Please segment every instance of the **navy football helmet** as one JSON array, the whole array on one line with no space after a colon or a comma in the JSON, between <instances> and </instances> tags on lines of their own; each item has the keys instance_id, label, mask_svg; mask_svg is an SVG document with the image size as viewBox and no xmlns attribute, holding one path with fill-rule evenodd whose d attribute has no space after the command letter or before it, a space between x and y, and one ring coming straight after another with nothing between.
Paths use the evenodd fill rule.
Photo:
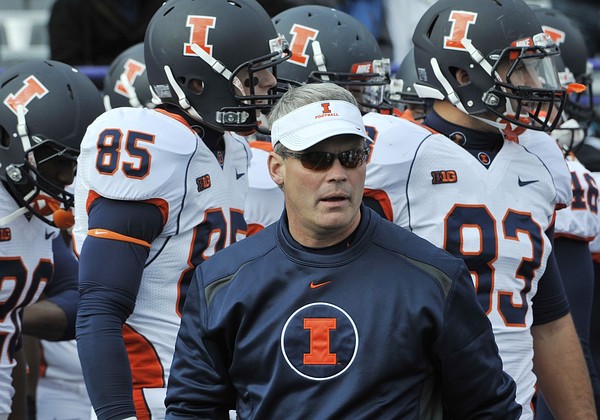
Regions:
<instances>
[{"instance_id":1,"label":"navy football helmet","mask_svg":"<svg viewBox=\"0 0 600 420\"><path fill-rule=\"evenodd\" d=\"M551 36L559 46L561 55L557 57L557 68L562 85L568 88L569 95L565 110L567 115L575 119L582 124L589 125L594 117L592 78L592 66L588 60L589 54L582 32L565 14L553 9L537 7L533 9L545 32ZM573 82L584 86L586 91L570 92L569 88Z\"/></svg>"},{"instance_id":2,"label":"navy football helmet","mask_svg":"<svg viewBox=\"0 0 600 420\"><path fill-rule=\"evenodd\" d=\"M293 57L278 67L278 75L280 79L294 85L306 83L330 82L344 87L355 94L357 100L363 110L378 109L382 107L389 108L384 101L384 91L389 83L390 67L390 60L383 57L377 41L371 32L359 21L348 14L329 7L314 5L308 5L290 8L278 14L273 19L277 31L289 39Z\"/></svg>"},{"instance_id":3,"label":"navy football helmet","mask_svg":"<svg viewBox=\"0 0 600 420\"><path fill-rule=\"evenodd\" d=\"M157 11L148 25L144 43L146 68L155 103L165 103L177 106L195 120L203 123L219 131L253 131L256 127L257 111L269 109L280 96L275 88L265 95L255 94L254 83L257 78L253 75L262 70L271 69L276 76L276 66L291 56L284 37L278 35L266 11L254 0L168 0ZM250 94L244 94L244 83L248 84Z\"/></svg>"},{"instance_id":4,"label":"navy football helmet","mask_svg":"<svg viewBox=\"0 0 600 420\"><path fill-rule=\"evenodd\" d=\"M414 55L414 50L411 48L401 63L396 74L391 79L388 94L388 99L391 104L402 111L409 109L412 115L415 120L421 120L428 114L431 109L433 104L433 100L420 98L416 92L414 85L418 80L415 66Z\"/></svg>"},{"instance_id":5,"label":"navy football helmet","mask_svg":"<svg viewBox=\"0 0 600 420\"><path fill-rule=\"evenodd\" d=\"M60 207L65 211L73 206L73 194L65 190L65 186L56 180L44 176L39 167L45 163L62 161L74 167L80 148L80 144L88 125L104 111L100 92L88 77L74 68L63 63L49 60L34 60L15 65L5 70L0 76L0 128L1 132L0 149L0 179L8 188L13 196L22 207L17 215L29 212L51 225L56 226L51 216L52 212ZM38 204L42 196L52 206L41 208ZM2 221L7 224L6 216Z\"/></svg>"},{"instance_id":6,"label":"navy football helmet","mask_svg":"<svg viewBox=\"0 0 600 420\"><path fill-rule=\"evenodd\" d=\"M119 107L153 107L152 99L144 58L144 46L142 42L128 48L116 57L111 64L103 82L104 98L104 104L106 110Z\"/></svg>"},{"instance_id":7,"label":"navy football helmet","mask_svg":"<svg viewBox=\"0 0 600 420\"><path fill-rule=\"evenodd\" d=\"M594 110L592 84L592 67L588 60L589 55L583 35L579 29L571 21L566 15L554 9L539 7L532 7L545 32L554 39L559 46L561 53L556 58L557 69L561 83L567 90L568 96L563 117L563 122L553 130L551 134L557 141L565 153L576 150L584 140L586 131L594 117Z\"/></svg>"},{"instance_id":8,"label":"navy football helmet","mask_svg":"<svg viewBox=\"0 0 600 420\"><path fill-rule=\"evenodd\" d=\"M422 16L413 34L418 81L415 85L420 98L446 99L462 111L500 129L504 134L521 132L524 128L549 131L555 127L563 110L566 98L566 90L560 86L553 59L559 52L557 44L543 31L534 13L523 0L439 0Z\"/></svg>"}]
</instances>

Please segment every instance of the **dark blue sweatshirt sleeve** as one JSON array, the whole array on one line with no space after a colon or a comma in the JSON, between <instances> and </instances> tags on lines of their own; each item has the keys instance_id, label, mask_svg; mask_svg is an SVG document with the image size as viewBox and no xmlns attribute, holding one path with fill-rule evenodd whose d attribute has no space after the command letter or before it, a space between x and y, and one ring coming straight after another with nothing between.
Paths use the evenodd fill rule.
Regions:
<instances>
[{"instance_id":1,"label":"dark blue sweatshirt sleeve","mask_svg":"<svg viewBox=\"0 0 600 420\"><path fill-rule=\"evenodd\" d=\"M202 292L200 270L196 270L187 293L173 360L171 368L165 403L167 407L166 419L229 419L228 411L235 408L235 391L230 382L225 363L219 355L216 343L211 342L211 338L203 337L204 323L208 311Z\"/></svg>"},{"instance_id":2,"label":"dark blue sweatshirt sleeve","mask_svg":"<svg viewBox=\"0 0 600 420\"><path fill-rule=\"evenodd\" d=\"M149 249L141 245L116 240L87 237L80 254L79 285L80 298L76 328L78 351L88 392L99 420L136 416L132 398L132 381L131 372L122 334L123 323L133 311ZM90 229L101 228L151 243L159 234L163 225L162 215L156 206L141 202L125 202L99 198L90 207L88 224Z\"/></svg>"},{"instance_id":3,"label":"dark blue sweatshirt sleeve","mask_svg":"<svg viewBox=\"0 0 600 420\"><path fill-rule=\"evenodd\" d=\"M547 323L553 321L562 317L569 313L570 309L568 300L554 251L554 229L552 228L545 232L552 241L553 249L548 259L546 269L538 283L538 290L532 300L533 316L533 326Z\"/></svg>"},{"instance_id":4,"label":"dark blue sweatshirt sleeve","mask_svg":"<svg viewBox=\"0 0 600 420\"><path fill-rule=\"evenodd\" d=\"M78 262L74 254L68 247L62 236L53 240L54 268L54 274L52 279L44 290L48 300L54 303L64 311L67 319L67 327L61 340L69 340L75 338L75 324L77 308L79 300L78 288Z\"/></svg>"},{"instance_id":5,"label":"dark blue sweatshirt sleeve","mask_svg":"<svg viewBox=\"0 0 600 420\"><path fill-rule=\"evenodd\" d=\"M471 278L465 267L454 281L447 298L444 313L445 324L444 331L436 346L436 353L439 361L442 378L442 392L445 408L450 417L456 419L518 419L521 414L521 407L516 402L516 383L504 370L490 323L477 301Z\"/></svg>"}]
</instances>

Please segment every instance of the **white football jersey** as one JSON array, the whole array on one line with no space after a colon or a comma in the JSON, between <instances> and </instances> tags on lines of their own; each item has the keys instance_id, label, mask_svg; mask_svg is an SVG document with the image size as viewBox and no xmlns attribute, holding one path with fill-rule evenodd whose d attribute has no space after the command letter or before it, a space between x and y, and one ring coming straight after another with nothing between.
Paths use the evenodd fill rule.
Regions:
<instances>
[{"instance_id":1,"label":"white football jersey","mask_svg":"<svg viewBox=\"0 0 600 420\"><path fill-rule=\"evenodd\" d=\"M22 215L0 227L0 374L0 414L7 414L11 412L12 397L14 393L11 374L16 362L14 358L15 347L20 339L21 329L20 313L24 307L36 302L53 274L54 268L53 262L52 241L58 234L58 229L52 227L35 217L28 218ZM0 182L0 218L16 212L20 207Z\"/></svg>"},{"instance_id":2,"label":"white football jersey","mask_svg":"<svg viewBox=\"0 0 600 420\"><path fill-rule=\"evenodd\" d=\"M119 200L144 201L154 203L162 210L165 223L161 234L152 243L138 293L135 309L124 326L123 333L131 364L135 388L158 388L166 386L183 304L183 296L196 266L219 250L246 236L246 227L243 211L248 186L247 175L250 151L246 141L225 134L225 154L221 165L213 153L192 129L179 118L154 110L135 108L117 108L103 114L88 129L81 145L76 184L76 223L74 234L78 255L88 230L86 209L96 196Z\"/></svg>"},{"instance_id":3,"label":"white football jersey","mask_svg":"<svg viewBox=\"0 0 600 420\"><path fill-rule=\"evenodd\" d=\"M557 212L555 224L555 235L558 237L566 237L578 240L587 241L592 241L600 232L600 217L598 214L598 186L591 172L586 169L575 157L569 156L566 161L571 174L573 186L573 199L571 205L563 210Z\"/></svg>"},{"instance_id":4,"label":"white football jersey","mask_svg":"<svg viewBox=\"0 0 600 420\"><path fill-rule=\"evenodd\" d=\"M594 240L591 241L589 245L594 261L598 264L600 264L600 235L597 235ZM591 173L596 183L596 185L600 185L600 172L593 172ZM600 217L600 214L597 216Z\"/></svg>"},{"instance_id":5,"label":"white football jersey","mask_svg":"<svg viewBox=\"0 0 600 420\"><path fill-rule=\"evenodd\" d=\"M249 181L249 188L245 211L245 216L248 226L249 234L253 234L278 220L282 213L284 206L284 199L283 192L270 176L268 168L268 160L269 152L273 150L270 142L262 141L254 141L250 143L252 151L252 157L248 173Z\"/></svg>"},{"instance_id":6,"label":"white football jersey","mask_svg":"<svg viewBox=\"0 0 600 420\"><path fill-rule=\"evenodd\" d=\"M487 169L465 149L442 135L433 133L421 126L400 118L371 113L364 116L366 128L375 141L370 161L367 166L366 193L378 199L394 222L409 229L434 244L464 259L471 272L480 303L490 319L505 369L517 382L517 402L523 406L523 419L533 419L530 402L535 392L536 378L532 370L533 347L530 330L532 323L532 299L537 290L539 280L544 272L551 247L545 231L552 223L556 206L563 206L570 201L570 181L563 158L557 160L552 150L546 152L551 158L542 159L518 143L506 141Z\"/></svg>"}]
</instances>

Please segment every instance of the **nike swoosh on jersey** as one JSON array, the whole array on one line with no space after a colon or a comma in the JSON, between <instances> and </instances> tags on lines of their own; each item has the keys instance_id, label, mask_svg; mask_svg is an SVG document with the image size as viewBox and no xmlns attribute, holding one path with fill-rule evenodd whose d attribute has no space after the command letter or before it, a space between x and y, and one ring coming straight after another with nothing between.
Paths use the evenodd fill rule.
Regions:
<instances>
[{"instance_id":1,"label":"nike swoosh on jersey","mask_svg":"<svg viewBox=\"0 0 600 420\"><path fill-rule=\"evenodd\" d=\"M45 239L47 240L52 236L52 232L50 232L46 231L45 234Z\"/></svg>"},{"instance_id":2,"label":"nike swoosh on jersey","mask_svg":"<svg viewBox=\"0 0 600 420\"><path fill-rule=\"evenodd\" d=\"M538 182L540 180L534 180L524 181L520 179L520 176L518 179L518 185L521 187L534 183Z\"/></svg>"},{"instance_id":3,"label":"nike swoosh on jersey","mask_svg":"<svg viewBox=\"0 0 600 420\"><path fill-rule=\"evenodd\" d=\"M237 168L236 170L236 179L239 179L245 175L245 172L239 173L238 172Z\"/></svg>"},{"instance_id":4,"label":"nike swoosh on jersey","mask_svg":"<svg viewBox=\"0 0 600 420\"><path fill-rule=\"evenodd\" d=\"M327 281L319 283L315 283L314 281L311 281L310 286L311 289L315 289L326 285L330 283L331 283L331 281Z\"/></svg>"}]
</instances>

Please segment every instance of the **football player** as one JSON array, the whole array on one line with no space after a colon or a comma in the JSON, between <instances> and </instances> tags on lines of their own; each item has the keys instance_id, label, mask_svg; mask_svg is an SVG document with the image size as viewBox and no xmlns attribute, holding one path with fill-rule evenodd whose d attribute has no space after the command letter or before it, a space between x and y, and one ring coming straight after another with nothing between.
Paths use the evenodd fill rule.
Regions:
<instances>
[{"instance_id":1,"label":"football player","mask_svg":"<svg viewBox=\"0 0 600 420\"><path fill-rule=\"evenodd\" d=\"M44 292L48 282L52 282L54 273L68 267L71 262L62 260L61 256L69 254L59 232L72 226L73 195L64 188L73 182L80 143L86 128L103 110L101 97L96 87L86 76L70 66L59 62L39 60L21 63L6 69L0 77L0 126L1 130L0 151L0 240L0 277L2 284L0 292L0 345L0 418L8 418L14 392L11 375L17 359L21 357L21 335L23 308L36 302ZM37 307L44 316L30 320L29 327L38 328L40 322L48 329L45 334L59 338L74 333L75 308L77 303L76 282L67 287ZM23 392L15 396L13 417L22 419L25 401ZM22 381L26 364L20 362L15 373Z\"/></svg>"},{"instance_id":2,"label":"football player","mask_svg":"<svg viewBox=\"0 0 600 420\"><path fill-rule=\"evenodd\" d=\"M39 363L41 367L36 389L36 411L39 418L69 418L77 416L83 418L91 413L91 404L86 390L82 371L77 352L75 339L69 340L54 341L42 340L38 342L41 350ZM146 73L143 55L143 43L139 43L123 51L111 64L103 82L104 89L103 96L104 108L108 110L113 108L126 106L143 107L153 107L152 98ZM24 331L33 312L35 305L26 309L24 315Z\"/></svg>"},{"instance_id":3,"label":"football player","mask_svg":"<svg viewBox=\"0 0 600 420\"><path fill-rule=\"evenodd\" d=\"M144 58L144 46L142 42L126 49L113 60L103 81L104 99L104 103L106 110L118 107L146 107L153 108L152 97L149 85Z\"/></svg>"},{"instance_id":4,"label":"football player","mask_svg":"<svg viewBox=\"0 0 600 420\"><path fill-rule=\"evenodd\" d=\"M274 66L290 57L285 39L278 35L266 12L255 0L168 0L156 13L148 26L144 43L144 61L156 109L121 107L107 111L90 126L83 141L76 184L76 199L85 205L76 207L75 241L80 258L80 302L77 321L77 345L87 388L98 419L149 418L164 418L164 398L175 341L187 288L195 267L220 250L246 236L247 226L244 217L249 151L246 141L230 135L231 131L247 133L255 129L257 110L268 109L277 98Z\"/></svg>"},{"instance_id":5,"label":"football player","mask_svg":"<svg viewBox=\"0 0 600 420\"><path fill-rule=\"evenodd\" d=\"M376 39L363 24L349 14L324 6L309 5L290 8L272 18L277 30L289 40L292 58L281 65L278 74L280 79L292 85L311 83L330 82L344 87L354 94L363 112L374 110L383 110L390 111L390 107L385 101L384 94L390 80L390 59L384 57Z\"/></svg>"},{"instance_id":6,"label":"football player","mask_svg":"<svg viewBox=\"0 0 600 420\"><path fill-rule=\"evenodd\" d=\"M365 124L370 127L375 144L367 172L366 189L382 215L464 260L470 270L480 303L491 321L505 369L517 382L517 402L523 407L522 419L534 418L532 402L537 387L543 391L557 418L593 418L595 414L589 378L552 248L554 211L572 203L571 178L562 154L551 137L541 131L554 129L566 100L566 91L559 82L553 59L559 51L555 42L543 31L533 11L521 0L492 1L439 0L420 19L413 36L417 82L413 84L419 97L434 99L433 111L428 114L422 126L406 120L370 113L365 116Z\"/></svg>"},{"instance_id":7,"label":"football player","mask_svg":"<svg viewBox=\"0 0 600 420\"><path fill-rule=\"evenodd\" d=\"M391 78L390 85L387 95L389 101L391 105L401 111L401 116L418 122L423 120L430 110L433 104L433 100L420 98L415 91L414 84L417 80L416 69L414 63L414 51L411 47L411 49L401 63L396 74Z\"/></svg>"},{"instance_id":8,"label":"football player","mask_svg":"<svg viewBox=\"0 0 600 420\"><path fill-rule=\"evenodd\" d=\"M589 73L587 60L589 55L581 32L564 14L553 9L538 7L533 9L545 32L553 38L560 48L561 54L556 57L557 68L561 83L565 88L579 81L582 85L578 91L570 94L559 124L551 133L562 149L572 177L573 201L569 206L556 214L554 250L570 305L573 318L580 340L590 374L596 402L596 408L600 406L600 384L590 349L590 330L594 284L593 260L588 245L600 232L600 217L598 213L598 187L592 174L579 162L574 153L582 143L593 114L593 104L591 100L591 78ZM553 419L544 398L538 398L537 419Z\"/></svg>"},{"instance_id":9,"label":"football player","mask_svg":"<svg viewBox=\"0 0 600 420\"><path fill-rule=\"evenodd\" d=\"M392 112L391 107L385 102L384 93L389 83L390 64L388 59L383 57L376 39L362 23L348 14L329 7L314 5L307 5L290 8L278 14L272 19L278 32L285 36L290 42L292 57L278 67L278 78L284 83L295 86L307 83L331 82L344 87L355 95L363 112L375 109L384 112ZM255 141L250 143L253 150L252 161L249 172L249 190L245 213L249 226L249 232L253 234L270 224L278 220L283 209L283 195L281 189L276 185L268 174L266 162L269 153L272 149L270 138L266 141Z\"/></svg>"}]
</instances>

